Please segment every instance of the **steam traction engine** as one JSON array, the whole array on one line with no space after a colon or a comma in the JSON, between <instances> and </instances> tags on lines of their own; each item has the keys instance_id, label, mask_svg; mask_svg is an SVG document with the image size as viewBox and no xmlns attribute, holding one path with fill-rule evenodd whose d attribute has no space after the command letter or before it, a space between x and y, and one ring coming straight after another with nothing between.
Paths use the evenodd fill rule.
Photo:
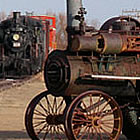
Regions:
<instances>
[{"instance_id":1,"label":"steam traction engine","mask_svg":"<svg viewBox=\"0 0 140 140\"><path fill-rule=\"evenodd\" d=\"M29 135L32 139L47 139L48 137L52 139L63 139L65 132L69 140L93 139L98 140L115 140L119 139L121 131L130 139L137 140L140 138L140 94L139 96L140 88L140 45L140 23L135 19L128 17L118 17L110 19L102 25L99 31L97 31L92 27L87 27L84 21L84 14L86 14L85 10L82 6L81 0L67 0L68 24L67 28L68 36L68 47L66 51L57 50L52 52L49 56L47 61L46 61L44 73L45 81L48 90L35 97L30 103L27 109L25 119L26 128Z\"/></svg>"}]
</instances>

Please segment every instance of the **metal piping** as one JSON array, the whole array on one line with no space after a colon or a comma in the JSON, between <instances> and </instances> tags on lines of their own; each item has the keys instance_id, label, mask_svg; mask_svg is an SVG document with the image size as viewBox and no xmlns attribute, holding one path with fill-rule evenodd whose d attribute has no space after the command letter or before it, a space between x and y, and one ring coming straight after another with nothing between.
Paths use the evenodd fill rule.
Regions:
<instances>
[{"instance_id":1,"label":"metal piping","mask_svg":"<svg viewBox=\"0 0 140 140\"><path fill-rule=\"evenodd\" d=\"M104 75L91 75L92 78L107 79L111 79L118 80L140 80L140 77L124 76L118 76Z\"/></svg>"}]
</instances>

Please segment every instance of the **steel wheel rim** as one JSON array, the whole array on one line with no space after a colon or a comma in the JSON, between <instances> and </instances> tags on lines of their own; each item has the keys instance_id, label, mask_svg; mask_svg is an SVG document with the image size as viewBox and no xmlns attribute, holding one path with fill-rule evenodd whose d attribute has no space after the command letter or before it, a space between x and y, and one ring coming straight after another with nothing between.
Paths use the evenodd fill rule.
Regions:
<instances>
[{"instance_id":1,"label":"steel wheel rim","mask_svg":"<svg viewBox=\"0 0 140 140\"><path fill-rule=\"evenodd\" d=\"M50 139L63 139L65 136L65 132L63 123L64 119L63 114L66 104L65 105L65 100L61 97L55 97L50 94L50 92L46 91L48 92L44 92L36 96L30 103L27 109L25 117L25 124L27 131L29 135L32 139L40 140L42 139L44 140L49 138ZM51 101L50 99L51 97Z\"/></svg>"},{"instance_id":2,"label":"steel wheel rim","mask_svg":"<svg viewBox=\"0 0 140 140\"><path fill-rule=\"evenodd\" d=\"M106 138L107 139L114 140L118 139L119 136L122 129L122 114L120 109L118 105L115 100L103 92L102 91L92 90L93 91L88 91L84 93L83 93L74 100L70 106L66 115L66 119L65 123L66 127L67 135L69 139L74 139L78 140L83 139L99 139L101 140ZM94 104L92 104L94 98L97 98ZM105 108L109 108L108 110Z\"/></svg>"}]
</instances>

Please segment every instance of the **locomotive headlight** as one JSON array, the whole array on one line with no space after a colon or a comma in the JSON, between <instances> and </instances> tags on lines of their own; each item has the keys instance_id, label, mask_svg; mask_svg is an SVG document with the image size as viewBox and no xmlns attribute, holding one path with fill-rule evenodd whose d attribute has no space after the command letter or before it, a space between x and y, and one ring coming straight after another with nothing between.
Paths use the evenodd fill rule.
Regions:
<instances>
[{"instance_id":1,"label":"locomotive headlight","mask_svg":"<svg viewBox=\"0 0 140 140\"><path fill-rule=\"evenodd\" d=\"M18 39L19 41L20 36L18 34L14 34L13 36L13 40L17 41Z\"/></svg>"}]
</instances>

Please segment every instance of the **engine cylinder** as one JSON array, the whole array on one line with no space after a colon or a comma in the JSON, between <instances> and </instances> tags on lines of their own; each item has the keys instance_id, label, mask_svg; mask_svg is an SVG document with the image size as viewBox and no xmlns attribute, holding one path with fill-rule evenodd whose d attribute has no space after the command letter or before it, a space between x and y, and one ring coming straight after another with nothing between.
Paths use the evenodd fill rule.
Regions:
<instances>
[{"instance_id":1,"label":"engine cylinder","mask_svg":"<svg viewBox=\"0 0 140 140\"><path fill-rule=\"evenodd\" d=\"M73 38L72 43L71 50L75 52L76 51L97 51L97 42L98 44L97 39L99 36L92 36L94 37L88 36L77 36L79 35L76 36Z\"/></svg>"},{"instance_id":2,"label":"engine cylinder","mask_svg":"<svg viewBox=\"0 0 140 140\"><path fill-rule=\"evenodd\" d=\"M98 44L97 48L98 48L97 50L102 54L120 54L122 51L124 46L123 45L123 40L120 34L114 33L109 34L107 33L103 33L99 36L98 40Z\"/></svg>"},{"instance_id":3,"label":"engine cylinder","mask_svg":"<svg viewBox=\"0 0 140 140\"><path fill-rule=\"evenodd\" d=\"M102 33L97 35L91 36L78 36L78 35L73 38L72 43L71 50L75 52L78 51L92 51L102 54L119 54L127 49L127 40L126 36L125 36L115 33L107 34L109 33Z\"/></svg>"}]
</instances>

